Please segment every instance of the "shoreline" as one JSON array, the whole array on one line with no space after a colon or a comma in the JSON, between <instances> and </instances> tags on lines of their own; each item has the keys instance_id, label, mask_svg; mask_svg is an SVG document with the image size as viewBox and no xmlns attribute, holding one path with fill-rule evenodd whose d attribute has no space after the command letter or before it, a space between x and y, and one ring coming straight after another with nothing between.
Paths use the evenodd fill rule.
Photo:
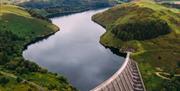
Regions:
<instances>
[{"instance_id":1,"label":"shoreline","mask_svg":"<svg viewBox=\"0 0 180 91\"><path fill-rule=\"evenodd\" d=\"M36 37L36 38L31 40L31 41L24 45L23 51L27 49L29 45L33 44L40 41L48 38L52 35L53 35L57 32L60 31L60 28L54 24L52 22L50 19L50 18L61 17L68 15L79 13L80 13L91 10L97 10L105 8L111 7L113 6L109 6L107 7L103 7L95 9L89 9L83 10L79 12L74 12L60 13L49 15L45 17L49 18L47 19L51 21L51 24L55 25L58 29L54 31L56 32L52 32L46 35L40 36L41 37ZM92 21L94 22L98 24L98 23L93 20ZM107 29L104 27L103 27L103 28Z\"/></svg>"},{"instance_id":2,"label":"shoreline","mask_svg":"<svg viewBox=\"0 0 180 91\"><path fill-rule=\"evenodd\" d=\"M32 44L36 43L40 41L48 38L53 35L57 32L61 30L59 28L58 26L58 30L54 32L49 33L49 34L38 37L36 37L36 38L31 40L31 41L24 45L23 51L29 48L27 47L30 46Z\"/></svg>"},{"instance_id":3,"label":"shoreline","mask_svg":"<svg viewBox=\"0 0 180 91\"><path fill-rule=\"evenodd\" d=\"M111 5L113 6L108 6L97 8L90 8L76 11L62 12L63 13L58 12L53 14L53 13L49 15L45 16L48 18L60 17L73 14L85 12L85 11L96 10L107 8L109 8L114 6L116 5Z\"/></svg>"},{"instance_id":4,"label":"shoreline","mask_svg":"<svg viewBox=\"0 0 180 91\"><path fill-rule=\"evenodd\" d=\"M106 48L110 49L112 52L113 53L117 55L125 58L127 54L125 51L122 51L118 48L110 46L105 45L100 41L98 42ZM105 29L107 33L106 25L105 27L104 25L97 22L93 17L93 15L91 19L94 23L95 23L99 25ZM101 41L101 38L105 33L101 35L100 39Z\"/></svg>"}]
</instances>

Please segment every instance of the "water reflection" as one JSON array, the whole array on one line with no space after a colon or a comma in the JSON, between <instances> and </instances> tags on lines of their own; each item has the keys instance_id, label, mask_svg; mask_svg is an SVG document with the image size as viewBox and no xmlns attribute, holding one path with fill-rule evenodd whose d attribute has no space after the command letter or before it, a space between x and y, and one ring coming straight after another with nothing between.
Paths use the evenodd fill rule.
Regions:
<instances>
[{"instance_id":1,"label":"water reflection","mask_svg":"<svg viewBox=\"0 0 180 91\"><path fill-rule=\"evenodd\" d=\"M99 12L101 12L105 10L106 9L102 9L102 10L93 11L89 11L81 13L71 15L67 16L52 18L53 23L60 27L61 30L50 37L37 43L28 46L28 49L23 52L24 59L28 59L34 61L40 65L47 68L51 71L63 74L74 86L82 91L86 91L91 89L93 88L102 82L107 79L118 70L122 63L124 59L124 58L121 57L114 54L108 49L104 47L99 43L100 37L105 31L105 29L100 26L92 21L91 20L91 16Z\"/></svg>"}]
</instances>

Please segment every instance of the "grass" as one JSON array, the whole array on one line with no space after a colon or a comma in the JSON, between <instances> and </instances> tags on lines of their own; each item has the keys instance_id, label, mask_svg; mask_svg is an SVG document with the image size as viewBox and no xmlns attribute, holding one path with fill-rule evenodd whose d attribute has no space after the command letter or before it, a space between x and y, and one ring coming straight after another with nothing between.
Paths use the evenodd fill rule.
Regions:
<instances>
[{"instance_id":1,"label":"grass","mask_svg":"<svg viewBox=\"0 0 180 91\"><path fill-rule=\"evenodd\" d=\"M42 74L36 73L32 73L28 75L24 75L23 77L29 81L31 81L40 85L46 88L47 89L59 88L56 90L61 91L72 91L72 87L71 89L67 84L69 83L65 83L64 82L68 82L61 76L57 76L59 75L55 76L54 74ZM64 83L64 84L58 84L60 83ZM58 77L58 81L57 79Z\"/></svg>"},{"instance_id":2,"label":"grass","mask_svg":"<svg viewBox=\"0 0 180 91\"><path fill-rule=\"evenodd\" d=\"M7 28L6 29L11 31L15 34L21 37L24 37L28 35L28 36L32 36L36 37L38 36L47 35L48 33L57 31L58 29L55 25L51 24L49 24L49 22L39 19L32 17L31 16L28 12L24 11L26 10L22 8L17 6L9 5L3 5L1 6L1 10L2 10L0 14L1 14L1 26L3 26L3 28ZM9 27L6 27L7 26ZM14 31L15 30L17 31ZM34 31L35 30L37 31Z\"/></svg>"},{"instance_id":3,"label":"grass","mask_svg":"<svg viewBox=\"0 0 180 91\"><path fill-rule=\"evenodd\" d=\"M20 83L16 81L16 78L9 76L5 75L3 76L2 73L0 77L7 77L5 78L9 79L9 82L8 83L4 85L0 85L0 90L3 91L12 91L13 88L13 91L28 91L29 90L36 91L39 89L35 87L33 87L33 86L26 83Z\"/></svg>"},{"instance_id":4,"label":"grass","mask_svg":"<svg viewBox=\"0 0 180 91\"><path fill-rule=\"evenodd\" d=\"M1 0L0 3L1 4L17 4L29 1L27 0Z\"/></svg>"},{"instance_id":5,"label":"grass","mask_svg":"<svg viewBox=\"0 0 180 91\"><path fill-rule=\"evenodd\" d=\"M1 5L0 9L1 11L0 12L1 16L3 14L9 14L9 13L18 15L26 17L29 17L30 19L31 16L28 12L24 11L26 10L22 8L14 5Z\"/></svg>"},{"instance_id":6,"label":"grass","mask_svg":"<svg viewBox=\"0 0 180 91\"><path fill-rule=\"evenodd\" d=\"M139 63L140 70L142 74L145 84L147 91L159 91L163 90L173 91L177 91L179 83L178 77L173 76L177 78L174 83L173 77L170 81L169 80L165 80L159 77L154 73L159 71L155 68L159 68L162 69L164 73L165 72L171 74L179 74L180 72L179 62L180 62L179 58L180 56L180 19L179 10L177 9L168 8L154 2L147 0L146 1L142 0L141 1L128 3L119 5L112 8L102 13L93 16L93 20L103 26L107 29L107 32L101 36L101 40L100 41L103 45L116 48L121 49L133 48L135 50L131 57ZM112 27L117 26L128 23L136 18L137 18L137 22L144 18L148 18L153 17L157 17L167 22L169 27L171 28L171 32L169 34L163 35L157 37L152 39L140 40L136 40L122 41L119 37L118 39L117 35L112 32ZM149 13L149 11L147 11L147 8L153 10L154 11L153 13Z\"/></svg>"}]
</instances>

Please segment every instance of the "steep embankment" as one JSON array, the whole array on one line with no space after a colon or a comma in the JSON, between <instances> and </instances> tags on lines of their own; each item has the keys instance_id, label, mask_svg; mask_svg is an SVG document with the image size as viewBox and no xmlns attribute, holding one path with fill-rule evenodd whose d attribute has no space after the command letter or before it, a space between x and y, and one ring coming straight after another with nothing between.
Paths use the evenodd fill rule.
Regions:
<instances>
[{"instance_id":1,"label":"steep embankment","mask_svg":"<svg viewBox=\"0 0 180 91\"><path fill-rule=\"evenodd\" d=\"M102 13L95 15L92 19L96 22L105 27L107 31L101 38L100 42L105 46L117 48L123 50L133 50L134 52L132 56L139 64L142 75L145 82L146 87L148 91L159 91L164 89L169 90L175 90L179 89L180 82L179 77L175 76L180 73L180 59L179 61L180 53L180 19L179 10L175 9L171 9L160 5L154 2L146 0L147 1L140 1L123 4L114 7ZM157 72L163 72L172 74L169 76L170 80L164 79L155 74Z\"/></svg>"},{"instance_id":2,"label":"steep embankment","mask_svg":"<svg viewBox=\"0 0 180 91\"><path fill-rule=\"evenodd\" d=\"M26 44L33 40L37 37L40 37L58 31L58 28L45 18L41 17L39 20L40 16L35 14L36 13L31 12L31 14L29 13L24 9L20 7L9 5L1 5L0 10L0 90L3 91L37 91L41 90L46 91L52 90L65 91L74 91L75 89L67 82L65 78L59 75L48 72L47 70L40 67L36 64L32 62L23 59L22 56L22 52L25 44ZM32 16L36 16L37 17L32 17Z\"/></svg>"}]
</instances>

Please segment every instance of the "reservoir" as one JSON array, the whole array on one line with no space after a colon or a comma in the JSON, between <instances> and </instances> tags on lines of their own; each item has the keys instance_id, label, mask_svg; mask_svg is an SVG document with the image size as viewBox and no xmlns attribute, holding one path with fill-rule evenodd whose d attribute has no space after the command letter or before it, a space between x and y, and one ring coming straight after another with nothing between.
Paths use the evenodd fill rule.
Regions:
<instances>
[{"instance_id":1,"label":"reservoir","mask_svg":"<svg viewBox=\"0 0 180 91\"><path fill-rule=\"evenodd\" d=\"M81 91L88 91L92 89L113 75L121 66L124 60L124 58L113 53L110 49L106 48L102 45L99 43L100 37L106 30L104 28L97 24L92 21L91 18L94 14L105 11L107 9L102 9L100 10L93 10L87 11L80 13L73 14L65 16L51 18L52 22L60 28L60 31L57 32L53 35L48 38L35 43L28 46L28 47L23 53L23 57L28 60L35 62L41 66L49 70L49 71L58 73L62 75L67 78L70 83L75 87Z\"/></svg>"}]
</instances>

